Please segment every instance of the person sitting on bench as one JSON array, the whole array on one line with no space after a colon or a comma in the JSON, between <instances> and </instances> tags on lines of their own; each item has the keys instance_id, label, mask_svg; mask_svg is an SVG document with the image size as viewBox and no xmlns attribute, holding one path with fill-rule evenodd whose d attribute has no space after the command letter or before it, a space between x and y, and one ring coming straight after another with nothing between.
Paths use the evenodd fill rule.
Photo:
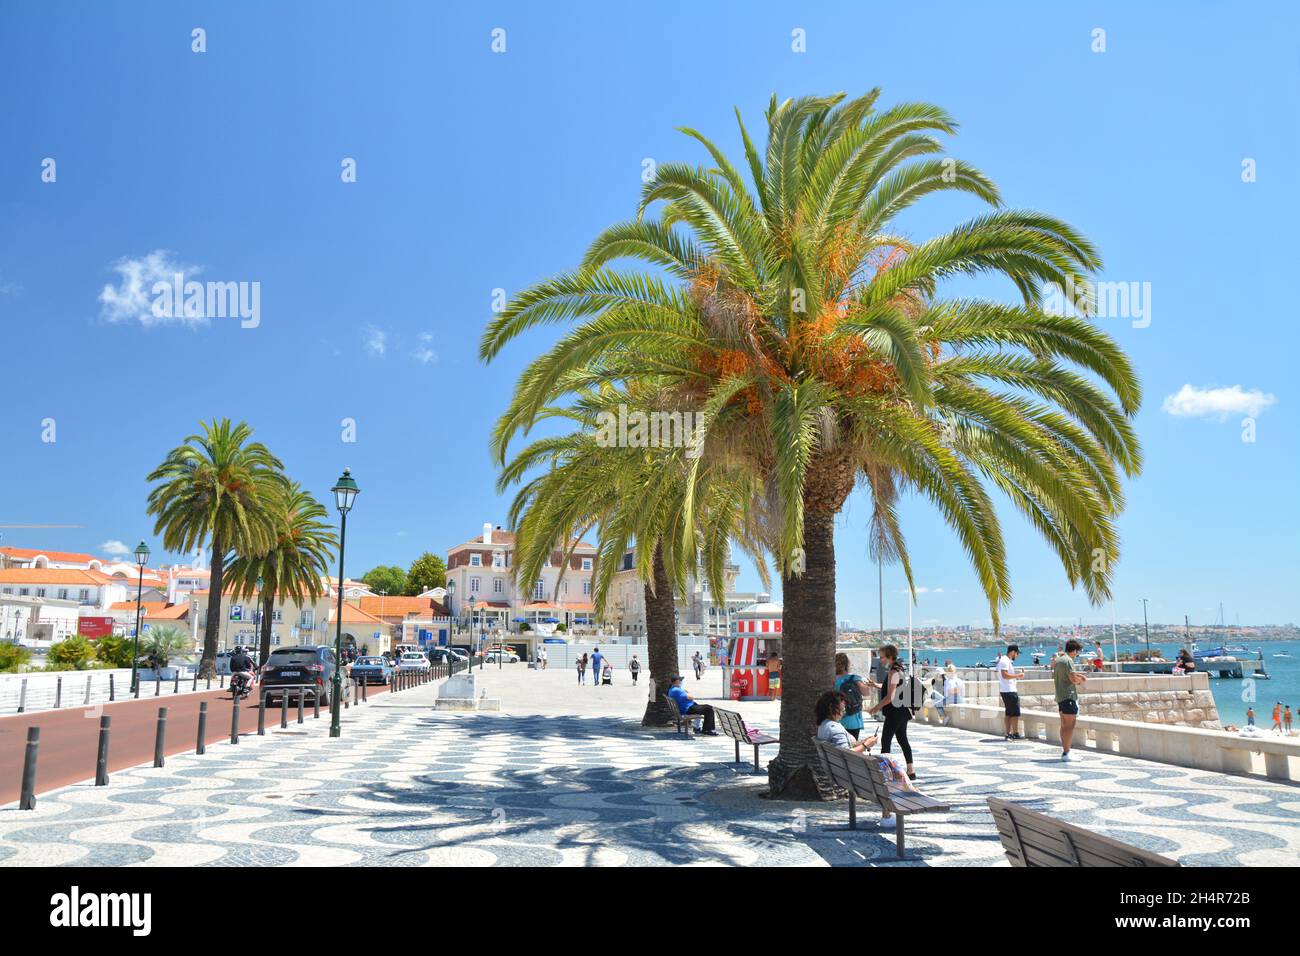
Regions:
<instances>
[{"instance_id":1,"label":"person sitting on bench","mask_svg":"<svg viewBox=\"0 0 1300 956\"><path fill-rule=\"evenodd\" d=\"M670 679L671 685L667 693L672 698L683 716L693 716L698 715L703 718L703 728L700 732L705 735L716 736L714 708L710 705L696 703L692 697L681 685L683 679L682 675L673 675Z\"/></svg>"},{"instance_id":2,"label":"person sitting on bench","mask_svg":"<svg viewBox=\"0 0 1300 956\"><path fill-rule=\"evenodd\" d=\"M844 714L846 701L843 693L836 691L827 691L820 696L815 705L815 716L818 724L817 739L864 755L877 761L883 775L890 786L906 792L920 793L907 775L904 767L895 759L887 755L870 753L871 748L878 742L878 735L872 735L861 741L854 741L847 731L839 722ZM882 810L882 820L888 820L891 816L890 812Z\"/></svg>"}]
</instances>

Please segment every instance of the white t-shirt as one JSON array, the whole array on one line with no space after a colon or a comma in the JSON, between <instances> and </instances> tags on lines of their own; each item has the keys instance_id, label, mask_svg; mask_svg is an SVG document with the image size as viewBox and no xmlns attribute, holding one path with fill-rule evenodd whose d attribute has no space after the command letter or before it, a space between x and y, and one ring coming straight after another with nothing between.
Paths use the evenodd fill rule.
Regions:
<instances>
[{"instance_id":1,"label":"white t-shirt","mask_svg":"<svg viewBox=\"0 0 1300 956\"><path fill-rule=\"evenodd\" d=\"M1004 671L1014 673L1016 669L1014 662L1005 654L999 658L998 663L999 689L1001 693L1013 693L1017 692L1017 679L1008 679L1003 676Z\"/></svg>"}]
</instances>

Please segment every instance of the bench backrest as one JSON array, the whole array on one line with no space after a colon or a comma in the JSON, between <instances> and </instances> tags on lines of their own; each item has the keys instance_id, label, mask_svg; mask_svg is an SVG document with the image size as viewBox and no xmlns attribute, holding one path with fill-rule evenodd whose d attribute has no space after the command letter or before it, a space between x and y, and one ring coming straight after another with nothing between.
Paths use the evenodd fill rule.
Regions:
<instances>
[{"instance_id":1,"label":"bench backrest","mask_svg":"<svg viewBox=\"0 0 1300 956\"><path fill-rule=\"evenodd\" d=\"M857 753L814 738L813 742L821 758L823 767L835 785L865 799L871 800L889 812L897 812L888 784L874 757Z\"/></svg>"},{"instance_id":2,"label":"bench backrest","mask_svg":"<svg viewBox=\"0 0 1300 956\"><path fill-rule=\"evenodd\" d=\"M676 719L683 719L685 715L682 714L676 700L671 695L665 694L667 705L672 716Z\"/></svg>"},{"instance_id":3,"label":"bench backrest","mask_svg":"<svg viewBox=\"0 0 1300 956\"><path fill-rule=\"evenodd\" d=\"M725 734L739 741L744 742L748 741L747 729L740 714L736 712L714 707L714 712L716 720Z\"/></svg>"},{"instance_id":4,"label":"bench backrest","mask_svg":"<svg viewBox=\"0 0 1300 956\"><path fill-rule=\"evenodd\" d=\"M1026 867L1179 867L1178 861L1112 839L1002 799L990 797L987 801L997 826L1004 849L1012 865Z\"/></svg>"}]
</instances>

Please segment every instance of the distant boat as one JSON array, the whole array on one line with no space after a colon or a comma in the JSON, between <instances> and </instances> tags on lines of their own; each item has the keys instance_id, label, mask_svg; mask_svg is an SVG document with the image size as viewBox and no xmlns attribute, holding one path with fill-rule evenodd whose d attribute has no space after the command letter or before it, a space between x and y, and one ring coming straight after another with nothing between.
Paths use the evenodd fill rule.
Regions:
<instances>
[{"instance_id":1,"label":"distant boat","mask_svg":"<svg viewBox=\"0 0 1300 956\"><path fill-rule=\"evenodd\" d=\"M1276 658L1290 658L1293 656L1288 652L1277 652L1271 655Z\"/></svg>"}]
</instances>

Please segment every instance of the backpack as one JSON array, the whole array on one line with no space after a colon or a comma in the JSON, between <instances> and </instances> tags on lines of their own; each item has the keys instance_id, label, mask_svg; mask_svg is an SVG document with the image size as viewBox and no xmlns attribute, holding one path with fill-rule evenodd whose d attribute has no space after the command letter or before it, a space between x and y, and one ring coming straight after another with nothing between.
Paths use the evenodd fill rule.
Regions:
<instances>
[{"instance_id":1,"label":"backpack","mask_svg":"<svg viewBox=\"0 0 1300 956\"><path fill-rule=\"evenodd\" d=\"M864 705L863 697L859 687L857 675L850 674L840 688L840 693L845 697L845 716L861 713Z\"/></svg>"},{"instance_id":2,"label":"backpack","mask_svg":"<svg viewBox=\"0 0 1300 956\"><path fill-rule=\"evenodd\" d=\"M914 673L906 678L900 685L896 700L900 704L907 707L912 714L925 705L926 695L924 686Z\"/></svg>"}]
</instances>

